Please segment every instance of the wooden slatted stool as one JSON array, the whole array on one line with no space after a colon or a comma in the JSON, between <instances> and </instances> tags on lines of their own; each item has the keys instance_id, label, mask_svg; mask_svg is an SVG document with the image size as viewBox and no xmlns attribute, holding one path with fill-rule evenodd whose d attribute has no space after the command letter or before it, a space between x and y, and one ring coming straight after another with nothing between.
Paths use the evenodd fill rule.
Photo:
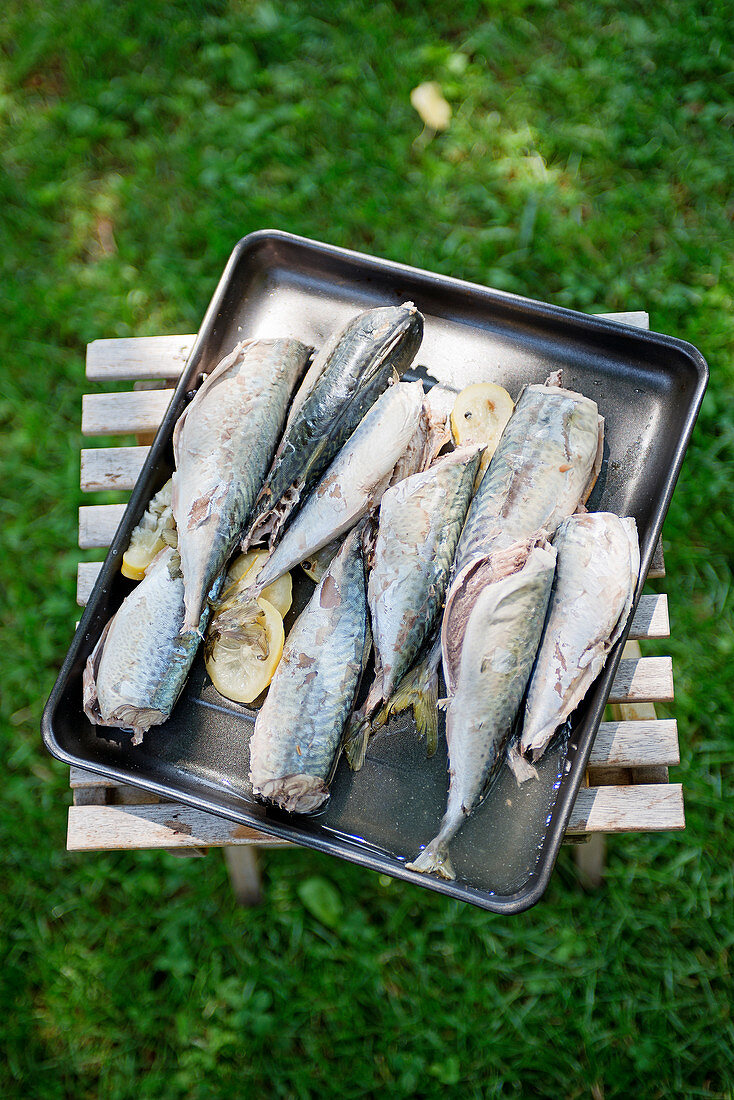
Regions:
<instances>
[{"instance_id":1,"label":"wooden slatted stool","mask_svg":"<svg viewBox=\"0 0 734 1100\"><path fill-rule=\"evenodd\" d=\"M595 840L578 848L577 861L590 882L598 881L603 857L603 836L608 833L684 829L682 785L669 782L668 767L680 763L676 721L657 719L653 703L674 700L671 657L642 657L638 640L669 637L667 597L663 594L642 594L624 654L610 696L613 719L602 723L592 751L584 787L579 792L567 830L567 838ZM76 851L160 848L180 854L202 855L211 847L223 847L237 899L250 904L260 896L254 848L279 847L290 843L175 802L164 802L139 789L116 783L77 768L70 770L74 804L69 808L67 848ZM87 349L87 377L90 382L126 381L135 388L121 393L92 392L82 398L82 433L86 436L136 435L138 445L84 448L81 453L81 487L83 491L132 490L149 449L147 445L161 420L195 339L194 335L94 341ZM79 508L79 544L82 549L108 547L124 511L124 505L96 505ZM81 562L78 570L77 603L85 605L101 564ZM647 326L646 313L613 315L631 324ZM657 554L649 577L665 575L661 552Z\"/></svg>"}]
</instances>

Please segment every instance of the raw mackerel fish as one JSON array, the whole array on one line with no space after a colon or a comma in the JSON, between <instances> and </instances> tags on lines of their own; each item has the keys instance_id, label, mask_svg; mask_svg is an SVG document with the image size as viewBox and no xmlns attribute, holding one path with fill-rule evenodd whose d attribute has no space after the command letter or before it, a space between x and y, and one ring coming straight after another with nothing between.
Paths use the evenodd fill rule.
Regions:
<instances>
[{"instance_id":1,"label":"raw mackerel fish","mask_svg":"<svg viewBox=\"0 0 734 1100\"><path fill-rule=\"evenodd\" d=\"M626 625L639 575L640 559L636 524L633 518L621 519L614 514L601 512L571 516L559 526L554 541L557 556L557 568L544 631L528 690L520 747L520 752L533 759L539 759L557 729L577 707L600 672L610 651Z\"/></svg>"},{"instance_id":2,"label":"raw mackerel fish","mask_svg":"<svg viewBox=\"0 0 734 1100\"><path fill-rule=\"evenodd\" d=\"M419 422L423 400L422 382L397 382L388 388L375 402L329 467L320 483L300 507L282 538L259 573L251 594L258 595L271 583L351 528L379 502L388 485L394 468L413 437Z\"/></svg>"},{"instance_id":3,"label":"raw mackerel fish","mask_svg":"<svg viewBox=\"0 0 734 1100\"><path fill-rule=\"evenodd\" d=\"M485 794L498 773L529 678L542 631L555 568L556 554L552 546L533 546L529 539L521 553L498 551L490 562L497 579L485 585L474 603L466 627L454 695L446 702L446 733L449 753L450 777L448 804L438 833L408 868L422 872L434 872L449 880L455 877L447 846Z\"/></svg>"},{"instance_id":4,"label":"raw mackerel fish","mask_svg":"<svg viewBox=\"0 0 734 1100\"><path fill-rule=\"evenodd\" d=\"M394 467L388 485L393 486L408 476L426 469L432 464L442 447L450 438L445 419L435 416L429 406L426 395L423 400L422 408L417 427L405 450ZM342 537L341 535L303 560L300 564L309 577L317 583L325 571L338 550Z\"/></svg>"},{"instance_id":5,"label":"raw mackerel fish","mask_svg":"<svg viewBox=\"0 0 734 1100\"><path fill-rule=\"evenodd\" d=\"M353 704L370 644L360 527L348 536L289 633L264 705L258 715L250 744L250 778L255 794L289 812L307 813L318 809L328 798L328 787L337 759L343 729Z\"/></svg>"},{"instance_id":6,"label":"raw mackerel fish","mask_svg":"<svg viewBox=\"0 0 734 1100\"><path fill-rule=\"evenodd\" d=\"M363 761L369 729L369 718L381 703L390 701L396 688L415 663L423 647L433 631L441 610L456 547L469 504L482 449L470 447L456 450L426 470L403 479L385 492L380 505L379 525L369 578L368 592L375 657L375 677L364 706L355 717L352 745L347 750L351 765L358 768ZM427 736L430 753L435 750L437 731L436 711L437 679L423 706L423 696L413 698L419 734Z\"/></svg>"},{"instance_id":7,"label":"raw mackerel fish","mask_svg":"<svg viewBox=\"0 0 734 1100\"><path fill-rule=\"evenodd\" d=\"M422 340L424 318L412 303L407 302L400 306L379 307L360 313L334 334L316 356L295 396L283 436L252 515L250 529L243 542L243 549L268 537L272 548L297 504L317 483L330 462L395 375L401 375L411 363Z\"/></svg>"},{"instance_id":8,"label":"raw mackerel fish","mask_svg":"<svg viewBox=\"0 0 734 1100\"><path fill-rule=\"evenodd\" d=\"M144 577L123 602L107 625L87 662L84 674L84 712L94 724L134 729L133 743L138 744L148 729L167 720L183 687L199 643L199 635L195 632L180 633L184 617L184 587L178 552L168 546L159 553L149 566ZM199 632L203 633L209 612L206 605L197 625Z\"/></svg>"},{"instance_id":9,"label":"raw mackerel fish","mask_svg":"<svg viewBox=\"0 0 734 1100\"><path fill-rule=\"evenodd\" d=\"M464 629L475 599L486 583L487 561L493 553L508 548L541 531L550 539L560 523L586 501L596 479L601 463L604 424L592 399L549 383L527 387L521 395L486 472L473 499L458 546L443 622L443 664L449 695L453 692Z\"/></svg>"},{"instance_id":10,"label":"raw mackerel fish","mask_svg":"<svg viewBox=\"0 0 734 1100\"><path fill-rule=\"evenodd\" d=\"M184 632L197 630L208 591L241 537L279 441L291 395L307 364L310 349L295 339L281 339L241 342L207 377L175 426L173 437L175 468L173 479L172 509L178 532L178 541L185 591Z\"/></svg>"}]
</instances>

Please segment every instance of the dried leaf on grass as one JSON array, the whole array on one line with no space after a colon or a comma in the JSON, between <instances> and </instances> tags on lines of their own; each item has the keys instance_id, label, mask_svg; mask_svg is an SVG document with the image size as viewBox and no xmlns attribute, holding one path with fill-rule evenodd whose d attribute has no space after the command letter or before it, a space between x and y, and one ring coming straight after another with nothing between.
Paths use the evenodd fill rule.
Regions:
<instances>
[{"instance_id":1,"label":"dried leaf on grass","mask_svg":"<svg viewBox=\"0 0 734 1100\"><path fill-rule=\"evenodd\" d=\"M425 126L434 131L441 131L448 128L451 117L451 107L444 97L440 85L436 82L425 82L414 88L410 94L410 102L419 115Z\"/></svg>"}]
</instances>

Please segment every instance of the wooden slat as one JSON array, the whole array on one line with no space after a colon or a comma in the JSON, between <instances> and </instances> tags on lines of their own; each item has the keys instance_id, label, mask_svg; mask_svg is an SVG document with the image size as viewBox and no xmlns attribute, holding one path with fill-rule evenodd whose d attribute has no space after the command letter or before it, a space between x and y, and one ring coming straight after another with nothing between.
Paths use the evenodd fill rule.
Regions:
<instances>
[{"instance_id":1,"label":"wooden slat","mask_svg":"<svg viewBox=\"0 0 734 1100\"><path fill-rule=\"evenodd\" d=\"M677 727L676 720L657 720L653 721L614 721L601 723L590 755L589 767L628 767L662 765L676 765L680 763Z\"/></svg>"},{"instance_id":2,"label":"wooden slat","mask_svg":"<svg viewBox=\"0 0 734 1100\"><path fill-rule=\"evenodd\" d=\"M101 448L82 449L81 454L80 487L85 492L105 490L131 490L136 482L149 451L149 447L135 447Z\"/></svg>"},{"instance_id":3,"label":"wooden slat","mask_svg":"<svg viewBox=\"0 0 734 1100\"><path fill-rule=\"evenodd\" d=\"M658 540L654 551L649 570L647 575L648 579L659 579L665 577L666 573L662 541Z\"/></svg>"},{"instance_id":4,"label":"wooden slat","mask_svg":"<svg viewBox=\"0 0 734 1100\"><path fill-rule=\"evenodd\" d=\"M77 568L77 584L76 601L79 606L85 606L88 601L93 587L102 566L102 562L80 562Z\"/></svg>"},{"instance_id":5,"label":"wooden slat","mask_svg":"<svg viewBox=\"0 0 734 1100\"><path fill-rule=\"evenodd\" d=\"M152 805L69 807L67 846L70 851L154 848L188 848L220 846L227 844L256 844L269 847L283 847L291 842L269 836L249 827L176 803L161 803Z\"/></svg>"},{"instance_id":6,"label":"wooden slat","mask_svg":"<svg viewBox=\"0 0 734 1100\"><path fill-rule=\"evenodd\" d=\"M138 338L102 339L91 342L87 347L86 373L88 379L98 381L125 379L134 380L152 378L176 379L180 376L195 341L195 335L174 335Z\"/></svg>"},{"instance_id":7,"label":"wooden slat","mask_svg":"<svg viewBox=\"0 0 734 1100\"><path fill-rule=\"evenodd\" d=\"M650 638L665 638L670 636L670 629L667 594L644 594L640 597L630 629L629 639Z\"/></svg>"},{"instance_id":8,"label":"wooden slat","mask_svg":"<svg viewBox=\"0 0 734 1100\"><path fill-rule=\"evenodd\" d=\"M162 848L167 849L213 847L234 844L257 844L262 846L281 847L290 843L219 817L175 803L163 803L151 805L125 806L73 806L69 808L67 846L70 851ZM573 834L592 832L660 831L685 828L682 789L679 784L586 788L580 791L572 813L568 831Z\"/></svg>"},{"instance_id":9,"label":"wooden slat","mask_svg":"<svg viewBox=\"0 0 734 1100\"><path fill-rule=\"evenodd\" d=\"M672 670L672 661L670 657L648 657L637 659L623 659L620 663L609 697L609 703L656 701L672 701L674 697Z\"/></svg>"},{"instance_id":10,"label":"wooden slat","mask_svg":"<svg viewBox=\"0 0 734 1100\"><path fill-rule=\"evenodd\" d=\"M105 805L107 800L106 797L107 792L105 788L96 787L80 787L73 790L73 806Z\"/></svg>"},{"instance_id":11,"label":"wooden slat","mask_svg":"<svg viewBox=\"0 0 734 1100\"><path fill-rule=\"evenodd\" d=\"M169 389L162 390L148 390L106 394L91 394L82 396L82 433L87 436L102 435L116 435L154 432L158 427L168 407L173 391Z\"/></svg>"},{"instance_id":12,"label":"wooden slat","mask_svg":"<svg viewBox=\"0 0 734 1100\"><path fill-rule=\"evenodd\" d=\"M124 514L126 506L122 504L117 505L83 506L79 507L79 530L78 539L80 548L108 547L111 543L118 526Z\"/></svg>"},{"instance_id":13,"label":"wooden slat","mask_svg":"<svg viewBox=\"0 0 734 1100\"><path fill-rule=\"evenodd\" d=\"M626 786L609 786L581 788L570 818L567 832L572 834L585 833L611 833L679 830L685 827L682 785L669 783Z\"/></svg>"},{"instance_id":14,"label":"wooden slat","mask_svg":"<svg viewBox=\"0 0 734 1100\"><path fill-rule=\"evenodd\" d=\"M90 787L100 787L102 788L116 786L116 781L109 778L76 766L70 766L70 786L73 790L77 788Z\"/></svg>"}]
</instances>

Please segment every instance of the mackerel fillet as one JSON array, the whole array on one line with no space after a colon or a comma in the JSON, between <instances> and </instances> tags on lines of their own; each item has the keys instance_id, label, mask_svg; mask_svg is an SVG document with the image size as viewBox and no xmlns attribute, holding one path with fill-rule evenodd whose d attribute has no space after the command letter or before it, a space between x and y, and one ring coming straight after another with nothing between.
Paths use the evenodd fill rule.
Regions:
<instances>
[{"instance_id":1,"label":"mackerel fillet","mask_svg":"<svg viewBox=\"0 0 734 1100\"><path fill-rule=\"evenodd\" d=\"M622 519L611 513L602 512L570 516L558 529L553 543L559 558L543 635L529 686L519 751L533 759L539 759L556 730L580 703L603 667L608 654L626 625L639 575L640 559L636 524L633 518Z\"/></svg>"},{"instance_id":2,"label":"mackerel fillet","mask_svg":"<svg viewBox=\"0 0 734 1100\"><path fill-rule=\"evenodd\" d=\"M306 366L311 350L295 339L280 339L242 342L207 377L175 426L173 444L176 470L173 475L172 510L176 522L185 593L184 631L196 631L209 589L235 547L250 516L282 431L291 395Z\"/></svg>"},{"instance_id":3,"label":"mackerel fillet","mask_svg":"<svg viewBox=\"0 0 734 1100\"><path fill-rule=\"evenodd\" d=\"M388 388L372 406L331 464L319 484L300 507L292 522L257 576L256 589L258 594L279 577L349 530L379 502L388 485L395 466L406 450L418 427L423 401L422 382L397 382Z\"/></svg>"},{"instance_id":4,"label":"mackerel fillet","mask_svg":"<svg viewBox=\"0 0 734 1100\"><path fill-rule=\"evenodd\" d=\"M352 708L370 644L360 527L348 536L289 633L278 668L269 687L267 698L257 717L250 745L250 777L254 793L289 812L311 813L327 801L329 784L338 756L343 728Z\"/></svg>"},{"instance_id":5,"label":"mackerel fillet","mask_svg":"<svg viewBox=\"0 0 734 1100\"><path fill-rule=\"evenodd\" d=\"M148 729L167 720L183 687L198 646L199 636L196 632L180 633L184 617L184 585L177 551L169 547L161 551L149 566L144 577L123 602L107 625L87 662L83 678L84 712L93 724L134 729L133 743L138 744ZM198 625L199 631L203 632L210 611L206 605Z\"/></svg>"},{"instance_id":6,"label":"mackerel fillet","mask_svg":"<svg viewBox=\"0 0 734 1100\"><path fill-rule=\"evenodd\" d=\"M488 789L499 771L528 680L542 632L555 566L555 549L538 547L528 550L526 545L524 562L518 570L501 577L505 567L515 569L514 554L496 553L492 565L499 579L485 585L476 599L466 627L454 695L447 702L446 732L449 752L450 780L447 808L437 835L407 868L422 872L434 872L447 879L455 878L447 847Z\"/></svg>"}]
</instances>

